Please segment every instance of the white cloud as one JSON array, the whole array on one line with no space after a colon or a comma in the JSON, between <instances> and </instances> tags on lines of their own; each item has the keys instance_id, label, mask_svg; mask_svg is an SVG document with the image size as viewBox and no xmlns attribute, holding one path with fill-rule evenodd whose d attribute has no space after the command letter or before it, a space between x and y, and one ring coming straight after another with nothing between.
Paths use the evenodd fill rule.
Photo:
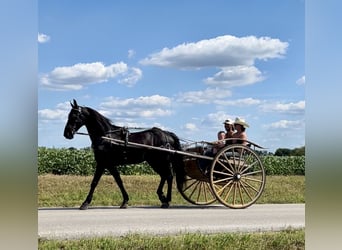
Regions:
<instances>
[{"instance_id":1,"label":"white cloud","mask_svg":"<svg viewBox=\"0 0 342 250\"><path fill-rule=\"evenodd\" d=\"M43 109L38 111L39 118L42 120L61 120L62 117L66 118L67 117L65 111L65 110L56 109L58 110L49 109Z\"/></svg>"},{"instance_id":2,"label":"white cloud","mask_svg":"<svg viewBox=\"0 0 342 250\"><path fill-rule=\"evenodd\" d=\"M232 109L229 113L221 110L222 111L219 111L207 114L201 121L201 125L203 126L203 130L208 131L214 131L218 132L219 130L223 130L224 128L223 122L227 119L231 120L235 120L236 117L243 117L248 121L250 119L245 117L249 117L249 115L243 116L241 116L241 112L239 115L232 113L237 111L233 110Z\"/></svg>"},{"instance_id":3,"label":"white cloud","mask_svg":"<svg viewBox=\"0 0 342 250\"><path fill-rule=\"evenodd\" d=\"M273 129L299 129L304 127L304 121L302 120L282 120L275 122L265 126L268 128Z\"/></svg>"},{"instance_id":4,"label":"white cloud","mask_svg":"<svg viewBox=\"0 0 342 250\"><path fill-rule=\"evenodd\" d=\"M232 116L222 111L219 111L215 113L210 113L206 115L202 121L202 124L209 127L214 127L218 129L219 128L223 128L223 124L224 120L228 119L232 119Z\"/></svg>"},{"instance_id":5,"label":"white cloud","mask_svg":"<svg viewBox=\"0 0 342 250\"><path fill-rule=\"evenodd\" d=\"M261 73L256 67L252 66L233 66L231 67L227 67L223 68L217 73L212 77L208 77L205 81L208 85L212 85L220 87L226 87L241 86L253 84L260 81L264 80L264 78Z\"/></svg>"},{"instance_id":6,"label":"white cloud","mask_svg":"<svg viewBox=\"0 0 342 250\"><path fill-rule=\"evenodd\" d=\"M227 98L225 97L231 96L231 91L224 89L212 88L208 88L203 91L192 91L181 93L177 96L177 102L187 103L200 104L206 104L211 103L218 99Z\"/></svg>"},{"instance_id":7,"label":"white cloud","mask_svg":"<svg viewBox=\"0 0 342 250\"><path fill-rule=\"evenodd\" d=\"M125 107L129 106L132 107L149 106L166 106L171 104L171 102L170 98L163 96L157 95L153 95L151 96L143 96L136 98L123 99L114 97L111 97L107 98L107 101L102 103L100 107L110 108Z\"/></svg>"},{"instance_id":8,"label":"white cloud","mask_svg":"<svg viewBox=\"0 0 342 250\"><path fill-rule=\"evenodd\" d=\"M144 65L151 65L163 67L170 67L184 69L200 69L206 67L215 67L221 70L213 76L203 80L208 84L223 87L230 87L248 85L264 80L262 73L254 66L255 60L266 60L274 58L280 58L284 56L288 46L288 42L283 42L278 39L273 39L269 37L258 37L253 36L241 37L237 37L229 35L225 35L210 39L203 40L196 42L186 43L170 48L165 48L158 52L150 55L139 62Z\"/></svg>"},{"instance_id":9,"label":"white cloud","mask_svg":"<svg viewBox=\"0 0 342 250\"><path fill-rule=\"evenodd\" d=\"M50 36L47 35L42 33L38 33L38 43L45 43L49 41L50 41Z\"/></svg>"},{"instance_id":10,"label":"white cloud","mask_svg":"<svg viewBox=\"0 0 342 250\"><path fill-rule=\"evenodd\" d=\"M113 64L106 66L101 62L96 62L92 63L80 63L70 66L57 67L49 73L43 74L40 75L40 84L45 87L56 90L77 90L82 89L85 85L93 83L98 83L105 82L111 79L122 76L126 77L121 80L121 83L124 83L130 86L136 83L140 79L142 74L140 69L134 68L129 68L126 63L121 62Z\"/></svg>"},{"instance_id":11,"label":"white cloud","mask_svg":"<svg viewBox=\"0 0 342 250\"><path fill-rule=\"evenodd\" d=\"M226 89L208 88L203 91L192 91L181 93L177 95L176 100L178 103L201 104L211 104L211 103L222 106L229 106L244 107L262 104L264 101L257 99L252 98L232 99L229 100L225 99L232 96L231 91Z\"/></svg>"},{"instance_id":12,"label":"white cloud","mask_svg":"<svg viewBox=\"0 0 342 250\"><path fill-rule=\"evenodd\" d=\"M167 97L158 95L154 95L150 96L143 96L136 98L120 99L122 98L113 97L107 98L107 100L99 105L108 112L108 114L112 115L116 117L135 118L139 117L148 118L153 118L157 117L168 116L172 114L172 111L169 109L171 104L171 99Z\"/></svg>"},{"instance_id":13,"label":"white cloud","mask_svg":"<svg viewBox=\"0 0 342 250\"><path fill-rule=\"evenodd\" d=\"M244 107L249 106L258 105L264 102L262 101L257 99L251 98L242 98L244 99L228 100L216 100L215 103L216 104L224 106L235 106Z\"/></svg>"},{"instance_id":14,"label":"white cloud","mask_svg":"<svg viewBox=\"0 0 342 250\"><path fill-rule=\"evenodd\" d=\"M132 49L129 49L128 52L128 58L133 58L134 57L136 52Z\"/></svg>"},{"instance_id":15,"label":"white cloud","mask_svg":"<svg viewBox=\"0 0 342 250\"><path fill-rule=\"evenodd\" d=\"M288 103L270 103L264 104L260 106L261 110L265 112L274 112L292 114L304 114L305 110L305 101L298 101L300 102L292 103L294 102Z\"/></svg>"},{"instance_id":16,"label":"white cloud","mask_svg":"<svg viewBox=\"0 0 342 250\"><path fill-rule=\"evenodd\" d=\"M305 85L305 76L303 76L297 80L296 83L299 85Z\"/></svg>"},{"instance_id":17,"label":"white cloud","mask_svg":"<svg viewBox=\"0 0 342 250\"><path fill-rule=\"evenodd\" d=\"M187 131L190 132L194 132L199 130L196 125L197 124L191 123L187 123L183 125L182 128L182 129Z\"/></svg>"},{"instance_id":18,"label":"white cloud","mask_svg":"<svg viewBox=\"0 0 342 250\"><path fill-rule=\"evenodd\" d=\"M143 96L136 98L131 98L125 99L113 97L109 97L106 101L101 103L99 109L95 109L103 115L113 120L117 118L121 121L127 121L134 122L138 118L153 118L160 117L169 116L173 113L170 109L171 103L171 99L167 97L158 95L154 95L150 96ZM65 122L70 111L70 102L65 102L56 105L55 109L42 109L38 111L38 117L40 122L45 122L50 120L57 121Z\"/></svg>"},{"instance_id":19,"label":"white cloud","mask_svg":"<svg viewBox=\"0 0 342 250\"><path fill-rule=\"evenodd\" d=\"M124 84L128 86L133 86L138 81L142 78L142 71L138 68L131 68L126 72L128 73L123 74L123 78L118 81L120 83Z\"/></svg>"},{"instance_id":20,"label":"white cloud","mask_svg":"<svg viewBox=\"0 0 342 250\"><path fill-rule=\"evenodd\" d=\"M285 53L289 43L282 42L278 39L272 39L268 37L262 37L258 38L254 36L240 37L242 38L226 35L210 39L191 43L182 44L170 49L168 48L164 48L159 52L152 54L148 57L140 61L141 64L146 65L150 65L181 68L185 69L190 68L215 67L226 67L242 65L253 65L256 59L264 60L282 57Z\"/></svg>"},{"instance_id":21,"label":"white cloud","mask_svg":"<svg viewBox=\"0 0 342 250\"><path fill-rule=\"evenodd\" d=\"M51 120L58 121L65 121L67 118L68 114L70 110L70 103L68 102L63 102L65 103L61 103L57 104L55 109L44 109L38 110L38 119L41 121L47 121Z\"/></svg>"}]
</instances>

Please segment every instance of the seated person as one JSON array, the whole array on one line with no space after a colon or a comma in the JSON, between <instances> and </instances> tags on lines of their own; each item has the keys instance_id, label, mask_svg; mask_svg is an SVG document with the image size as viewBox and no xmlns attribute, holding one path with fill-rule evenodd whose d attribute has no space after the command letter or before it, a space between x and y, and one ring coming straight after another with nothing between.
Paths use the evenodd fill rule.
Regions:
<instances>
[{"instance_id":1,"label":"seated person","mask_svg":"<svg viewBox=\"0 0 342 250\"><path fill-rule=\"evenodd\" d=\"M215 154L223 147L225 146L225 142L226 134L224 131L219 131L217 135L217 138L218 140L214 142L213 148L212 149L212 153Z\"/></svg>"},{"instance_id":2,"label":"seated person","mask_svg":"<svg viewBox=\"0 0 342 250\"><path fill-rule=\"evenodd\" d=\"M247 138L246 128L250 127L249 126L244 119L237 117L234 122L234 126L236 130L236 131L232 136L232 138L235 139L231 142L234 144L240 144L247 145Z\"/></svg>"},{"instance_id":3,"label":"seated person","mask_svg":"<svg viewBox=\"0 0 342 250\"><path fill-rule=\"evenodd\" d=\"M234 121L233 121L229 119L228 119L223 123L224 125L224 127L226 131L225 138L226 139L230 139L232 138L234 133L235 133ZM232 140L226 140L226 143L224 144L228 145L232 144Z\"/></svg>"},{"instance_id":4,"label":"seated person","mask_svg":"<svg viewBox=\"0 0 342 250\"><path fill-rule=\"evenodd\" d=\"M207 149L204 153L205 156L215 156L215 155L221 148L225 146L225 132L223 131L219 131L217 135L217 138L218 140L212 143L213 145ZM210 166L211 162L210 160L203 159L199 159L199 165L205 174L206 173L207 167Z\"/></svg>"}]
</instances>

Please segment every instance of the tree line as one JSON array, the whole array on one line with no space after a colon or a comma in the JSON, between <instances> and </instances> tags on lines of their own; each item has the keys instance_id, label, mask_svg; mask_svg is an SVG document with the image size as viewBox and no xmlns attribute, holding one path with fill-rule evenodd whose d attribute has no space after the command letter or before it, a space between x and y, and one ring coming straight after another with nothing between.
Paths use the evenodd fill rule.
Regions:
<instances>
[{"instance_id":1,"label":"tree line","mask_svg":"<svg viewBox=\"0 0 342 250\"><path fill-rule=\"evenodd\" d=\"M285 148L279 148L275 151L274 155L277 156L305 156L305 146L303 146L303 147L291 149Z\"/></svg>"}]
</instances>

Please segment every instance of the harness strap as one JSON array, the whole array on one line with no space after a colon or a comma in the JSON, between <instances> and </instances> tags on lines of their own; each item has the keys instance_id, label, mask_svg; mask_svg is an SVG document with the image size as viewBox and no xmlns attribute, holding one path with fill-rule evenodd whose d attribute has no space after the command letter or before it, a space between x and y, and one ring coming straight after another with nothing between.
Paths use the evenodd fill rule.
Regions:
<instances>
[{"instance_id":1,"label":"harness strap","mask_svg":"<svg viewBox=\"0 0 342 250\"><path fill-rule=\"evenodd\" d=\"M128 138L130 133L127 127L123 127L120 129L122 136L123 139L124 137L124 146L126 147L128 146L129 138Z\"/></svg>"},{"instance_id":2,"label":"harness strap","mask_svg":"<svg viewBox=\"0 0 342 250\"><path fill-rule=\"evenodd\" d=\"M128 139L130 133L129 133L128 129L125 129L124 134L125 132L125 147L127 147L128 143L128 141L129 137Z\"/></svg>"}]
</instances>

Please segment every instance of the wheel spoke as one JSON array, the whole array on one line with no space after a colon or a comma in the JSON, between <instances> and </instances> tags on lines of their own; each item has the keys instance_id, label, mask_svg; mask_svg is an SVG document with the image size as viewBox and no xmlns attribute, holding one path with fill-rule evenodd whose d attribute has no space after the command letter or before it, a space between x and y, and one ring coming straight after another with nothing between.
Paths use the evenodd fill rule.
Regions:
<instances>
[{"instance_id":1,"label":"wheel spoke","mask_svg":"<svg viewBox=\"0 0 342 250\"><path fill-rule=\"evenodd\" d=\"M211 196L215 197L213 194L211 189L208 183L203 183L204 189L204 197L206 198L204 198L207 203L209 200L208 196L207 195L208 192Z\"/></svg>"},{"instance_id":2,"label":"wheel spoke","mask_svg":"<svg viewBox=\"0 0 342 250\"><path fill-rule=\"evenodd\" d=\"M244 163L244 160L242 158L245 150L244 149L243 147L239 155L239 162L237 167L237 171L240 172L240 166L243 167L243 163L242 165L241 162Z\"/></svg>"},{"instance_id":3,"label":"wheel spoke","mask_svg":"<svg viewBox=\"0 0 342 250\"><path fill-rule=\"evenodd\" d=\"M183 192L187 191L189 189L194 185L196 185L198 181L190 178L189 180L188 178L188 183L190 181L194 181L192 183L185 188L184 187Z\"/></svg>"},{"instance_id":4,"label":"wheel spoke","mask_svg":"<svg viewBox=\"0 0 342 250\"><path fill-rule=\"evenodd\" d=\"M225 176L232 176L235 174L233 173L229 173L216 170L214 170L213 173L219 174Z\"/></svg>"},{"instance_id":5,"label":"wheel spoke","mask_svg":"<svg viewBox=\"0 0 342 250\"><path fill-rule=\"evenodd\" d=\"M217 183L218 184L222 182L224 182L225 184L226 181L233 180L233 177L227 177L229 178L219 179L212 182L216 184Z\"/></svg>"},{"instance_id":6,"label":"wheel spoke","mask_svg":"<svg viewBox=\"0 0 342 250\"><path fill-rule=\"evenodd\" d=\"M238 185L240 197L242 205L244 205L244 201L241 189L240 185L241 187L240 182L238 182Z\"/></svg>"},{"instance_id":7,"label":"wheel spoke","mask_svg":"<svg viewBox=\"0 0 342 250\"><path fill-rule=\"evenodd\" d=\"M263 182L264 181L255 178L247 177L245 176L251 176L249 175L255 176L257 176L252 173L249 174L248 172L248 174L244 174L243 177L248 180L253 181L259 182ZM258 170L257 172L259 172Z\"/></svg>"},{"instance_id":8,"label":"wheel spoke","mask_svg":"<svg viewBox=\"0 0 342 250\"><path fill-rule=\"evenodd\" d=\"M252 202L253 199L247 188L245 187L244 182L245 181L241 181L241 183L240 183L243 189L247 195L250 199Z\"/></svg>"},{"instance_id":9,"label":"wheel spoke","mask_svg":"<svg viewBox=\"0 0 342 250\"><path fill-rule=\"evenodd\" d=\"M252 189L257 193L259 193L259 190L258 190L253 186L249 183L244 180L240 180L250 188Z\"/></svg>"},{"instance_id":10,"label":"wheel spoke","mask_svg":"<svg viewBox=\"0 0 342 250\"><path fill-rule=\"evenodd\" d=\"M231 162L227 161L228 162L230 169L229 167L228 169L224 163L227 163L224 161L217 161L217 163L218 163L225 169L233 175L234 173L230 168L233 168L231 169L235 168L229 163ZM223 173L222 171L221 173Z\"/></svg>"},{"instance_id":11,"label":"wheel spoke","mask_svg":"<svg viewBox=\"0 0 342 250\"><path fill-rule=\"evenodd\" d=\"M233 185L234 187L234 192L233 201L233 205L237 204L236 203L236 194L237 190L236 186L236 182L235 181Z\"/></svg>"},{"instance_id":12,"label":"wheel spoke","mask_svg":"<svg viewBox=\"0 0 342 250\"><path fill-rule=\"evenodd\" d=\"M230 185L233 186L231 184L233 181L232 180L230 181L222 187L223 186L215 185L216 188L217 186L216 190L218 194L221 194L224 190L225 189ZM231 190L231 187L230 188Z\"/></svg>"},{"instance_id":13,"label":"wheel spoke","mask_svg":"<svg viewBox=\"0 0 342 250\"><path fill-rule=\"evenodd\" d=\"M200 185L198 193L197 201L200 201L202 196L203 198L204 196L204 200L207 202L208 201L207 194L207 183L201 182L200 181Z\"/></svg>"},{"instance_id":14,"label":"wheel spoke","mask_svg":"<svg viewBox=\"0 0 342 250\"><path fill-rule=\"evenodd\" d=\"M253 163L247 165L246 168L241 171L241 174L245 173L247 171L253 167L254 165L260 163L258 161L254 161Z\"/></svg>"},{"instance_id":15,"label":"wheel spoke","mask_svg":"<svg viewBox=\"0 0 342 250\"><path fill-rule=\"evenodd\" d=\"M199 180L198 182L197 180L195 186L189 196L189 198L193 198L192 197L198 188L198 187L200 184Z\"/></svg>"},{"instance_id":16,"label":"wheel spoke","mask_svg":"<svg viewBox=\"0 0 342 250\"><path fill-rule=\"evenodd\" d=\"M227 201L229 196L231 192L234 188L235 183L233 182L225 196L223 200Z\"/></svg>"}]
</instances>

